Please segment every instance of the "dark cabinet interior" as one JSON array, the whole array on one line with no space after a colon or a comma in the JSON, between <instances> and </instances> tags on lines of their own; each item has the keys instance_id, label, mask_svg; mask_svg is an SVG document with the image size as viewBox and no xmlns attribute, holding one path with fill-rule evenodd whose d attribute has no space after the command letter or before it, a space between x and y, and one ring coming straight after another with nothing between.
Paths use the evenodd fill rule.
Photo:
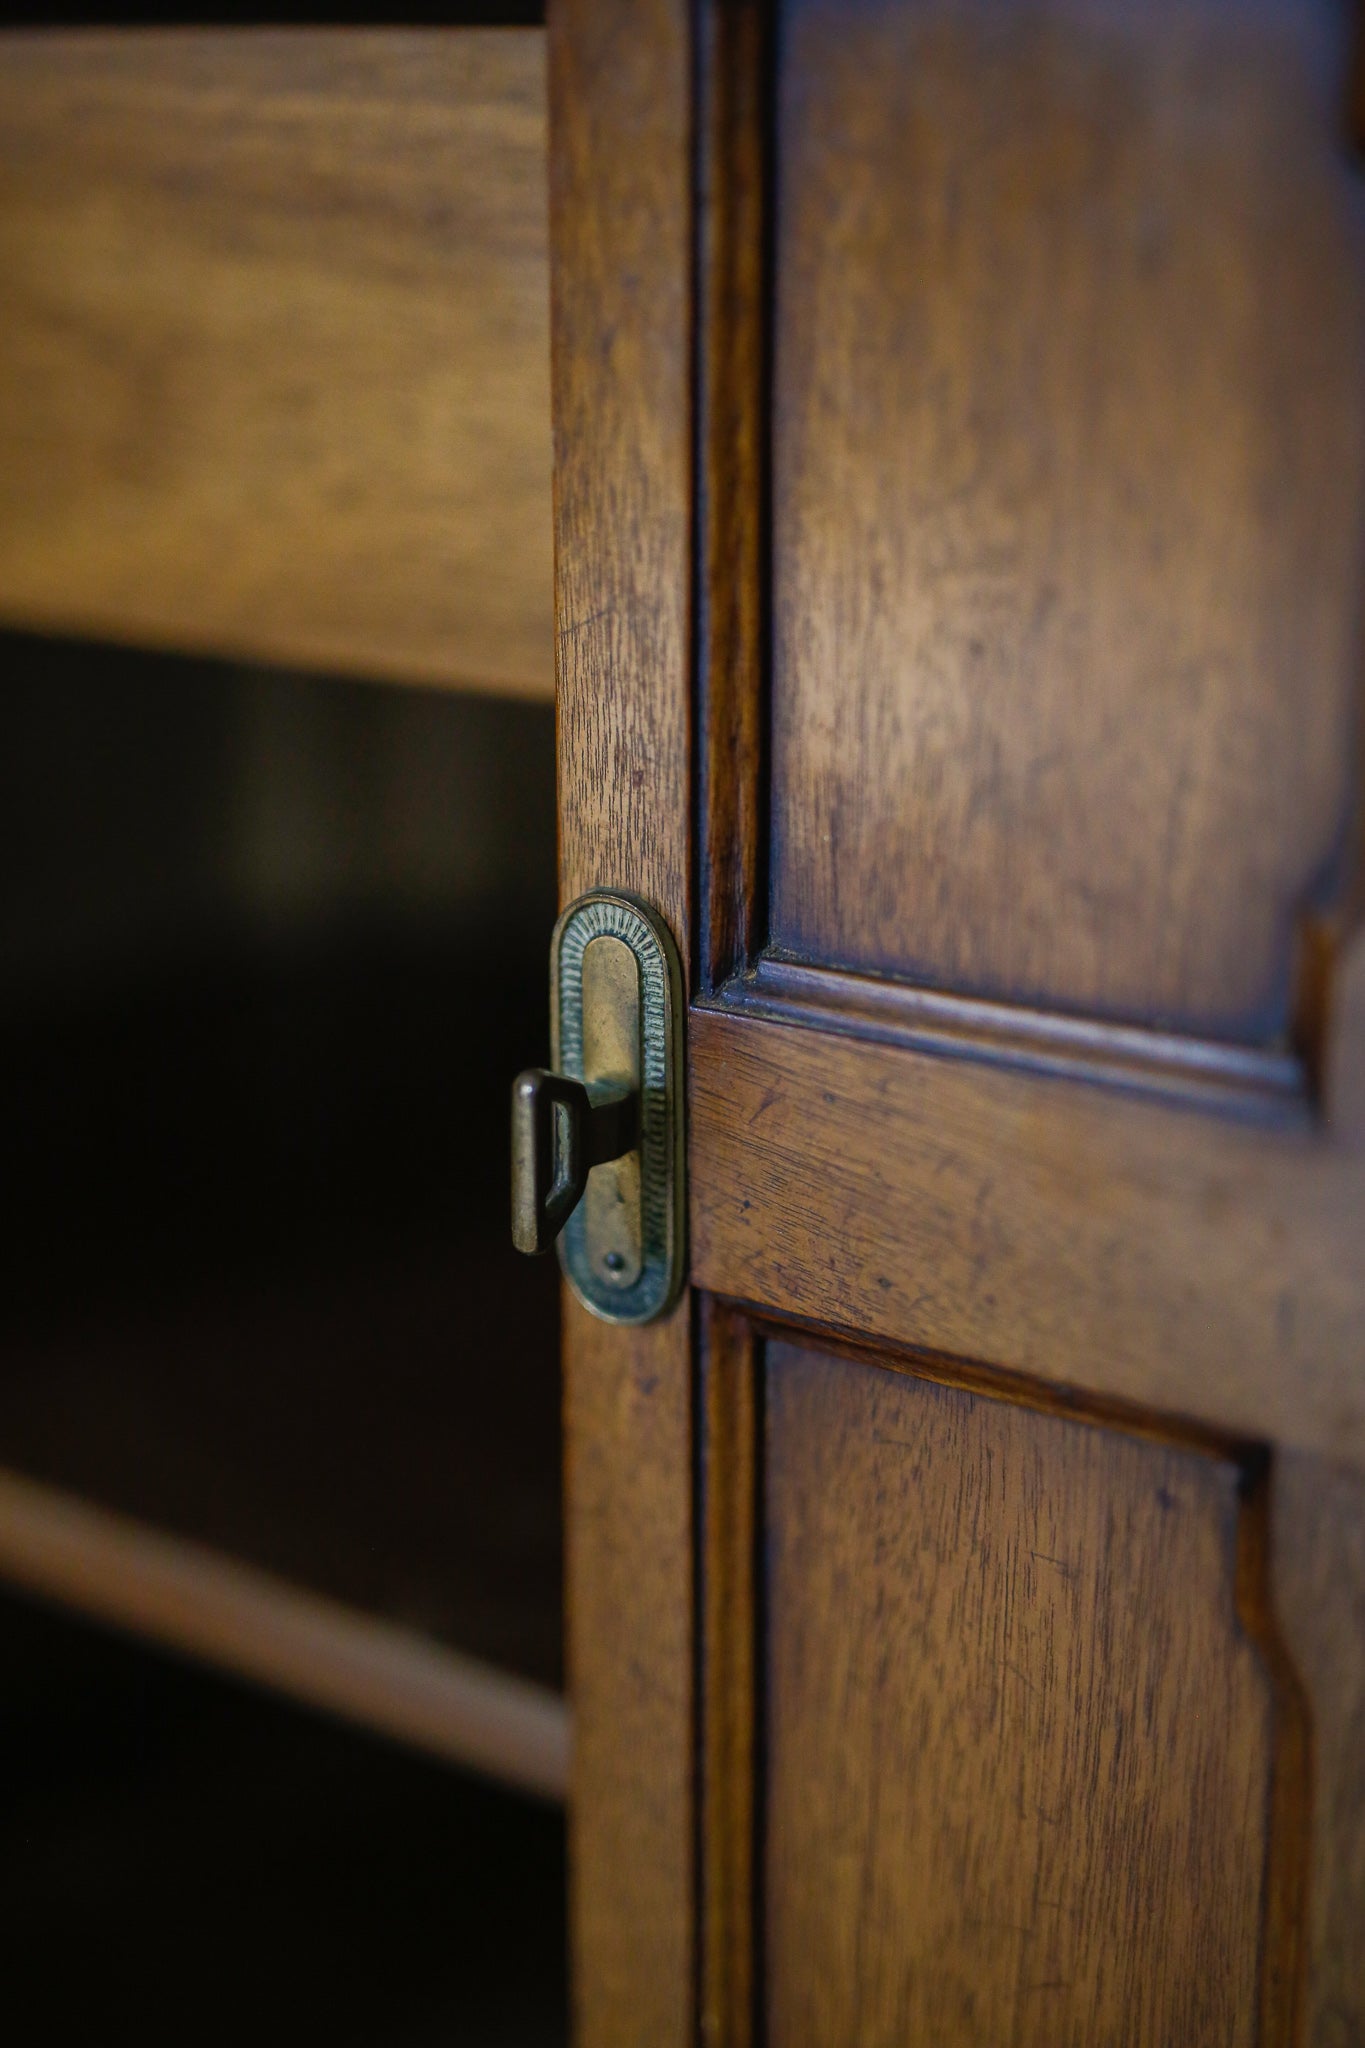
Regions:
<instances>
[{"instance_id":1,"label":"dark cabinet interior","mask_svg":"<svg viewBox=\"0 0 1365 2048\"><path fill-rule=\"evenodd\" d=\"M106 1947L125 1913L141 1930L107 1965L130 1999L129 1961L187 1989L230 1953L237 1998L281 1972L282 1998L311 1996L352 1913L347 1971L372 1951L374 1985L417 1998L423 1970L465 2039L550 2039L562 2022L562 1816L549 1805L462 1770L460 1718L442 1727L441 1672L414 1741L438 1762L306 1710L337 1703L335 1684L310 1681L308 1641L288 1645L277 1673L254 1647L318 1612L333 1658L365 1665L373 1625L404 1654L496 1686L506 1673L562 1718L558 1302L554 1262L518 1262L507 1238L506 1081L519 1065L543 1058L545 944L554 912L553 712L547 705L351 683L11 635L2 644L8 741L0 767L0 1150L9 1187L0 1294L0 1569L25 1592L0 1618L11 1733L6 1926L30 1959L88 1910ZM540 2013L532 2032L478 2031L481 1992L449 1958L493 1966L523 1838ZM78 1609L126 1620L125 1549L146 1541L171 1572L191 1558L199 1620L181 1636L165 1600L142 1629L156 1649L69 1619ZM304 1703L288 1705L203 1667L220 1577L227 1606L248 1589L243 1655L221 1659ZM49 1512L76 1516L78 1557L46 1582L25 1562ZM362 1991L330 2039L448 2038L400 2015L369 2025ZM404 1733L403 1703L388 1712L382 1657L344 1714Z\"/></svg>"}]
</instances>

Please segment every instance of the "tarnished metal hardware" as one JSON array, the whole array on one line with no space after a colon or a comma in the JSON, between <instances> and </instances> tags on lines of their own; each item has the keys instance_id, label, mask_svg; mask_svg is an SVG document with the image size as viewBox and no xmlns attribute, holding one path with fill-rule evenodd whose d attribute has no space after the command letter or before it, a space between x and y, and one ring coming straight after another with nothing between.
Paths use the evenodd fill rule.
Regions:
<instances>
[{"instance_id":1,"label":"tarnished metal hardware","mask_svg":"<svg viewBox=\"0 0 1365 2048\"><path fill-rule=\"evenodd\" d=\"M683 1272L683 1141L681 1079L682 985L677 953L668 930L647 905L625 894L595 891L569 907L555 928L551 951L552 1072L529 1070L513 1084L513 1241L521 1251L540 1252L557 1240L561 1264L578 1297L596 1314L611 1322L642 1323L661 1313L677 1296Z\"/></svg>"},{"instance_id":2,"label":"tarnished metal hardware","mask_svg":"<svg viewBox=\"0 0 1365 2048\"><path fill-rule=\"evenodd\" d=\"M635 1145L638 1126L638 1093L622 1085L600 1084L592 1088L543 1069L525 1070L514 1083L512 1121L513 1175L512 1235L515 1248L530 1255L548 1252L585 1191L591 1168L615 1159Z\"/></svg>"}]
</instances>

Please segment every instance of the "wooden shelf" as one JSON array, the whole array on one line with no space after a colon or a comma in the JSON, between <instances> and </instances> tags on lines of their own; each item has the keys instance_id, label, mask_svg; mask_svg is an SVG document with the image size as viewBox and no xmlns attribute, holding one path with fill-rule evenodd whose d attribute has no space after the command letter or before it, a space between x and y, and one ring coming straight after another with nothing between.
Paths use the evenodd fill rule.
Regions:
<instances>
[{"instance_id":1,"label":"wooden shelf","mask_svg":"<svg viewBox=\"0 0 1365 2048\"><path fill-rule=\"evenodd\" d=\"M0 1471L0 1575L12 1584L216 1665L541 1797L562 1802L568 1791L569 1715L562 1696L396 1626L297 1589L195 1544L163 1535L11 1472Z\"/></svg>"},{"instance_id":2,"label":"wooden shelf","mask_svg":"<svg viewBox=\"0 0 1365 2048\"><path fill-rule=\"evenodd\" d=\"M194 1270L166 1300L162 1265L151 1260L143 1288L116 1290L93 1272L80 1302L55 1310L42 1281L6 1329L0 1402L0 1577L543 1795L562 1798L568 1751L563 1686L556 1279L548 1266L517 1272L505 1243L452 1228L451 1241L340 1258L318 1252L285 1270L233 1279L222 1267Z\"/></svg>"},{"instance_id":3,"label":"wooden shelf","mask_svg":"<svg viewBox=\"0 0 1365 2048\"><path fill-rule=\"evenodd\" d=\"M0 1259L0 1576L550 1794L564 1784L559 1289L553 1261L522 1261L510 1247L506 1088L515 1069L544 1056L544 942L553 918L553 730L547 707L323 685L11 639L6 802L15 882L4 906L0 1016L0 1151L14 1200ZM311 891L301 909L287 889L300 848Z\"/></svg>"},{"instance_id":4,"label":"wooden shelf","mask_svg":"<svg viewBox=\"0 0 1365 2048\"><path fill-rule=\"evenodd\" d=\"M0 35L0 618L32 628L346 672L550 698L552 673L546 117L543 31L529 30L131 31Z\"/></svg>"},{"instance_id":5,"label":"wooden shelf","mask_svg":"<svg viewBox=\"0 0 1365 2048\"><path fill-rule=\"evenodd\" d=\"M552 1269L506 1273L513 1255L494 1239L467 1239L343 1263L315 1255L308 1269L231 1286L220 1270L163 1303L159 1269L149 1274L152 1298L121 1301L96 1284L78 1309L40 1306L6 1331L0 1389L0 1465L146 1525L244 1562L286 1582L555 1688L562 1682L561 1562L556 1291Z\"/></svg>"}]
</instances>

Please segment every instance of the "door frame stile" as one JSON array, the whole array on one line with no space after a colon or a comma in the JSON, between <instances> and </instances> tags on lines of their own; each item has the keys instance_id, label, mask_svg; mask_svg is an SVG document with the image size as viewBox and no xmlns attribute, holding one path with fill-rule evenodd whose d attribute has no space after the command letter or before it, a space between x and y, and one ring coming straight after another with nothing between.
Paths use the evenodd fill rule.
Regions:
<instances>
[{"instance_id":1,"label":"door frame stile","mask_svg":"<svg viewBox=\"0 0 1365 2048\"><path fill-rule=\"evenodd\" d=\"M552 407L554 423L555 622L561 904L603 886L643 896L672 928L688 981L691 930L692 160L691 27L687 0L554 0L549 12ZM693 2048L695 2033L693 1610L692 1304L687 1294L666 1319L634 1330L600 1324L566 1295L564 1310L567 1657L576 1731L570 1793L570 1941L575 2039L586 2048L648 2041L660 2048Z\"/></svg>"}]
</instances>

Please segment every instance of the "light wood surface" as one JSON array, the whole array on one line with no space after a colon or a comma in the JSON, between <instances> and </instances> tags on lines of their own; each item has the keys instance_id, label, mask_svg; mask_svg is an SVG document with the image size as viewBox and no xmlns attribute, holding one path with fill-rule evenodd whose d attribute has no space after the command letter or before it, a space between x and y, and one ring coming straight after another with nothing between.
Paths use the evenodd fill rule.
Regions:
<instances>
[{"instance_id":1,"label":"light wood surface","mask_svg":"<svg viewBox=\"0 0 1365 2048\"><path fill-rule=\"evenodd\" d=\"M1295 914L1331 885L1349 807L1365 455L1365 217L1341 138L1350 11L1329 6L1238 9L1213 0L1151 10L1025 6L962 9L949 0L848 9L816 0L791 9L779 68L773 487L772 942L794 957L910 976L932 985L1269 1043L1295 1023Z\"/></svg>"},{"instance_id":2,"label":"light wood surface","mask_svg":"<svg viewBox=\"0 0 1365 2048\"><path fill-rule=\"evenodd\" d=\"M1271 1758L1270 1686L1237 1613L1238 1470L1222 1460L1129 1438L780 1344L767 1351L764 1480L768 1558L766 1946L770 2038L867 2048L924 2040L1088 2048L1092 2042L1250 2044L1259 2038L1256 2011Z\"/></svg>"},{"instance_id":3,"label":"light wood surface","mask_svg":"<svg viewBox=\"0 0 1365 2048\"><path fill-rule=\"evenodd\" d=\"M538 31L339 31L5 34L0 53L0 618L32 627L387 677L549 697L552 691L550 452L544 36Z\"/></svg>"},{"instance_id":4,"label":"light wood surface","mask_svg":"<svg viewBox=\"0 0 1365 2048\"><path fill-rule=\"evenodd\" d=\"M688 12L681 0L564 0L551 14L550 49L560 882L565 903L595 884L635 890L669 921L687 968L690 932L689 577L691 451L689 258L691 166ZM568 1677L579 1729L570 1806L571 1930L577 2039L587 2048L648 2041L652 2048L689 2048L694 2036L691 1310L686 1298L666 1321L638 1331L606 1327L565 1299L565 1364Z\"/></svg>"},{"instance_id":5,"label":"light wood surface","mask_svg":"<svg viewBox=\"0 0 1365 2048\"><path fill-rule=\"evenodd\" d=\"M0 1471L0 1576L10 1583L186 1653L543 1797L561 1801L566 1795L570 1749L568 1712L561 1696L395 1626L309 1593L198 1545L173 1538L12 1473Z\"/></svg>"}]
</instances>

